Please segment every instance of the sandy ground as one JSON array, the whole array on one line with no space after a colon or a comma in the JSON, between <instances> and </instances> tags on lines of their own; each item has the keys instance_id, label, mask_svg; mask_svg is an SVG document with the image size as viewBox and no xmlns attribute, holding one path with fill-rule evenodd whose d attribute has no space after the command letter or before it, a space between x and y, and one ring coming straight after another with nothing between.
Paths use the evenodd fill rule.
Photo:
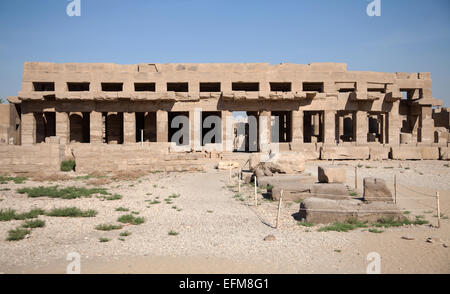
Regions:
<instances>
[{"instance_id":1,"label":"sandy ground","mask_svg":"<svg viewBox=\"0 0 450 294\"><path fill-rule=\"evenodd\" d=\"M29 238L14 242L6 241L7 231L21 225L22 221L0 222L0 273L65 273L69 263L66 259L68 253L76 252L81 255L81 273L365 273L368 264L367 255L371 252L377 252L381 257L381 273L450 273L450 248L444 247L443 243L450 247L450 221L446 219L441 220L441 228L432 227L437 224L435 191L440 191L441 214L450 215L450 168L443 161L376 162L360 161L335 161L335 165L347 166L349 188L354 187L354 167L358 165L358 192L362 195L362 177L373 176L383 178L393 188L393 175L397 175L399 208L410 212L409 217L420 215L429 221L430 225L386 229L380 234L371 233L363 228L346 233L330 232L317 232L318 226L310 228L299 226L293 216L299 210L299 204L290 202L283 203L280 228L274 229L277 209L277 203L264 199L262 195L258 195L258 207L254 205L253 187L243 186L243 201L233 197L237 188L235 177L229 183L229 172L209 168L206 172L188 173L150 174L134 181L117 181L103 186L110 192L124 195L120 200L106 201L95 197L69 200L42 198L29 198L16 192L17 188L43 185L48 186L56 183L27 181L23 184L8 183L0 185L0 209L13 208L20 212L35 208L50 209L56 207L76 206L82 209L94 209L99 212L95 218L60 218L40 216L46 223L46 227L33 229ZM147 220L144 224L128 226L121 230L105 232L94 229L98 224L115 223L118 217L127 213L114 210L121 206L137 212ZM87 186L84 180L58 181L59 186ZM317 176L317 165L324 162L308 162L306 172ZM170 204L166 204L164 199L174 193L181 195ZM126 230L133 234L119 241L119 233ZM263 241L269 233L277 238L273 241ZM149 200L161 200L160 204L149 204ZM101 237L110 238L109 242L98 242ZM433 243L425 242L428 237L435 238ZM178 232L176 236L168 235L171 230Z\"/></svg>"}]
</instances>

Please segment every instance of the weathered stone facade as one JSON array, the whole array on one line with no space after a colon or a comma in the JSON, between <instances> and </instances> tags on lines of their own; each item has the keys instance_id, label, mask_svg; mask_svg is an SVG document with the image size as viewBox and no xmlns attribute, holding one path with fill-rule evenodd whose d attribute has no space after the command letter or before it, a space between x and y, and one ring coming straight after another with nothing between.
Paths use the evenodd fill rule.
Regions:
<instances>
[{"instance_id":1,"label":"weathered stone facade","mask_svg":"<svg viewBox=\"0 0 450 294\"><path fill-rule=\"evenodd\" d=\"M268 151L273 143L279 143L279 151L302 152L305 158L342 159L386 159L393 156L403 158L403 147L408 147L406 159L426 156L437 159L448 152L449 112L446 108L433 109L443 103L432 97L432 84L430 73L392 73L348 71L345 64L337 63L288 64L272 65L264 63L250 64L141 64L133 65L68 63L64 64L31 62L24 65L22 88L17 97L8 97L19 113L15 144L28 145L45 142L48 137L59 136L61 144L70 145L77 143L102 144L136 144L141 142L155 144L170 142L177 129L173 127L173 118L180 114L188 116L189 136L182 143L188 147L185 151L210 151L210 144L202 144L207 128L202 127L202 123L209 116L221 117L220 138L215 138L213 144L223 147L222 152L233 152L235 129L231 118L234 111L243 111L256 118L258 132L256 137L257 151ZM274 116L281 122L274 126Z\"/></svg>"}]
</instances>

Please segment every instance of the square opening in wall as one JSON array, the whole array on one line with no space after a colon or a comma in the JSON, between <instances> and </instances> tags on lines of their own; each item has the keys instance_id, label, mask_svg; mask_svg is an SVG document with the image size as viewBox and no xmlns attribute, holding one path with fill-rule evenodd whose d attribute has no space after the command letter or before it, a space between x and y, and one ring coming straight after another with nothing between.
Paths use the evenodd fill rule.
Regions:
<instances>
[{"instance_id":1,"label":"square opening in wall","mask_svg":"<svg viewBox=\"0 0 450 294\"><path fill-rule=\"evenodd\" d=\"M291 92L291 83L277 82L271 82L270 85L270 90L273 92Z\"/></svg>"},{"instance_id":2,"label":"square opening in wall","mask_svg":"<svg viewBox=\"0 0 450 294\"><path fill-rule=\"evenodd\" d=\"M55 91L55 83L53 82L33 82L34 91L38 92L41 91Z\"/></svg>"},{"instance_id":3,"label":"square opening in wall","mask_svg":"<svg viewBox=\"0 0 450 294\"><path fill-rule=\"evenodd\" d=\"M101 84L102 88L102 91L107 92L119 92L123 91L123 83L103 83Z\"/></svg>"},{"instance_id":4,"label":"square opening in wall","mask_svg":"<svg viewBox=\"0 0 450 294\"><path fill-rule=\"evenodd\" d=\"M232 91L245 91L250 92L259 91L259 83L250 83L238 82L234 82L236 83L232 83Z\"/></svg>"},{"instance_id":5,"label":"square opening in wall","mask_svg":"<svg viewBox=\"0 0 450 294\"><path fill-rule=\"evenodd\" d=\"M221 84L219 83L200 83L200 92L221 92Z\"/></svg>"},{"instance_id":6,"label":"square opening in wall","mask_svg":"<svg viewBox=\"0 0 450 294\"><path fill-rule=\"evenodd\" d=\"M89 91L90 89L90 83L80 83L76 82L78 83L67 83L68 89L69 92L76 91Z\"/></svg>"},{"instance_id":7,"label":"square opening in wall","mask_svg":"<svg viewBox=\"0 0 450 294\"><path fill-rule=\"evenodd\" d=\"M188 83L186 82L182 82L184 83L167 83L167 91L180 92L188 92Z\"/></svg>"},{"instance_id":8,"label":"square opening in wall","mask_svg":"<svg viewBox=\"0 0 450 294\"><path fill-rule=\"evenodd\" d=\"M155 83L136 83L134 85L136 93L137 92L155 92Z\"/></svg>"}]
</instances>

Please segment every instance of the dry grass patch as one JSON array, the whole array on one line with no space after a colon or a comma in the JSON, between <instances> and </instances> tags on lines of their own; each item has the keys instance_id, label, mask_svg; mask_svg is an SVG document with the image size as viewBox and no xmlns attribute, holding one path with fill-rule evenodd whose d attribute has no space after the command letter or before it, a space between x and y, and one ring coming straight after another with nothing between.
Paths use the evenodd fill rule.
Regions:
<instances>
[{"instance_id":1,"label":"dry grass patch","mask_svg":"<svg viewBox=\"0 0 450 294\"><path fill-rule=\"evenodd\" d=\"M138 179L146 175L144 171L117 171L111 178L112 180L117 181L130 181Z\"/></svg>"},{"instance_id":2,"label":"dry grass patch","mask_svg":"<svg viewBox=\"0 0 450 294\"><path fill-rule=\"evenodd\" d=\"M101 186L109 184L113 182L111 179L107 178L94 178L89 180L85 183L88 185L97 186Z\"/></svg>"},{"instance_id":3,"label":"dry grass patch","mask_svg":"<svg viewBox=\"0 0 450 294\"><path fill-rule=\"evenodd\" d=\"M30 176L31 180L39 182L43 182L47 181L50 182L63 181L67 181L73 179L72 177L66 174L59 174L57 173L49 174L35 173Z\"/></svg>"}]
</instances>

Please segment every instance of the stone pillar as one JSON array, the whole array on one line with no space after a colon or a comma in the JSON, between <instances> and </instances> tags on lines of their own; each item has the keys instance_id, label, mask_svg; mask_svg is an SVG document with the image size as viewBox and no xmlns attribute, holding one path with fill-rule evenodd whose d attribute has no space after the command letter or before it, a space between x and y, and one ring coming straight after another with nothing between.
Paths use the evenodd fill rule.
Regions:
<instances>
[{"instance_id":1,"label":"stone pillar","mask_svg":"<svg viewBox=\"0 0 450 294\"><path fill-rule=\"evenodd\" d=\"M68 144L70 139L70 127L69 114L65 112L56 112L55 117L56 115L56 134L60 139L61 144Z\"/></svg>"},{"instance_id":2,"label":"stone pillar","mask_svg":"<svg viewBox=\"0 0 450 294\"><path fill-rule=\"evenodd\" d=\"M336 128L335 124L336 118L336 111L332 111L326 110L324 112L324 143L327 144L335 144L336 142L335 133L336 135Z\"/></svg>"},{"instance_id":3,"label":"stone pillar","mask_svg":"<svg viewBox=\"0 0 450 294\"><path fill-rule=\"evenodd\" d=\"M202 140L201 135L202 124L201 121L201 108L196 108L196 109L189 111L189 130L190 134L189 137L189 141L191 148L195 151L200 151L202 150L202 146L201 141Z\"/></svg>"},{"instance_id":4,"label":"stone pillar","mask_svg":"<svg viewBox=\"0 0 450 294\"><path fill-rule=\"evenodd\" d=\"M292 111L292 126L291 124L292 132L292 143L303 143L304 139L303 138L303 111Z\"/></svg>"},{"instance_id":5,"label":"stone pillar","mask_svg":"<svg viewBox=\"0 0 450 294\"><path fill-rule=\"evenodd\" d=\"M400 132L402 123L401 119L399 115L399 102L395 102L390 112L386 114L387 120L386 124L387 132L388 143L389 145L393 145L395 146L400 144Z\"/></svg>"},{"instance_id":6,"label":"stone pillar","mask_svg":"<svg viewBox=\"0 0 450 294\"><path fill-rule=\"evenodd\" d=\"M223 151L227 152L231 152L233 151L234 135L234 129L233 125L232 112L230 111L221 111L222 129L222 139Z\"/></svg>"},{"instance_id":7,"label":"stone pillar","mask_svg":"<svg viewBox=\"0 0 450 294\"><path fill-rule=\"evenodd\" d=\"M158 110L156 114L157 137L157 142L169 142L168 133L169 128L168 121L168 112L163 110Z\"/></svg>"},{"instance_id":8,"label":"stone pillar","mask_svg":"<svg viewBox=\"0 0 450 294\"><path fill-rule=\"evenodd\" d=\"M356 116L356 141L357 145L362 145L367 144L368 128L368 119L367 112L363 111L357 111Z\"/></svg>"},{"instance_id":9,"label":"stone pillar","mask_svg":"<svg viewBox=\"0 0 450 294\"><path fill-rule=\"evenodd\" d=\"M418 133L420 138L420 142L429 144L434 143L434 121L432 118L432 107L430 106L423 106L421 110L421 114L419 118L420 120Z\"/></svg>"},{"instance_id":10,"label":"stone pillar","mask_svg":"<svg viewBox=\"0 0 450 294\"><path fill-rule=\"evenodd\" d=\"M259 135L259 151L262 152L266 152L268 147L270 135L271 115L272 114L268 111L263 111L259 113L258 129Z\"/></svg>"},{"instance_id":11,"label":"stone pillar","mask_svg":"<svg viewBox=\"0 0 450 294\"><path fill-rule=\"evenodd\" d=\"M22 145L30 145L35 143L36 141L36 121L34 115L34 113L23 113L21 117L21 141Z\"/></svg>"},{"instance_id":12,"label":"stone pillar","mask_svg":"<svg viewBox=\"0 0 450 294\"><path fill-rule=\"evenodd\" d=\"M345 116L344 115L340 115L339 118L339 128L337 141L339 142L343 142L343 140L341 139L344 134L344 120Z\"/></svg>"},{"instance_id":13,"label":"stone pillar","mask_svg":"<svg viewBox=\"0 0 450 294\"><path fill-rule=\"evenodd\" d=\"M95 143L99 144L103 143L103 121L102 112L92 111L90 114L90 143Z\"/></svg>"},{"instance_id":14,"label":"stone pillar","mask_svg":"<svg viewBox=\"0 0 450 294\"><path fill-rule=\"evenodd\" d=\"M124 144L131 143L136 143L136 120L135 113L124 112L123 115L123 119L124 127L123 125L124 131Z\"/></svg>"}]
</instances>

